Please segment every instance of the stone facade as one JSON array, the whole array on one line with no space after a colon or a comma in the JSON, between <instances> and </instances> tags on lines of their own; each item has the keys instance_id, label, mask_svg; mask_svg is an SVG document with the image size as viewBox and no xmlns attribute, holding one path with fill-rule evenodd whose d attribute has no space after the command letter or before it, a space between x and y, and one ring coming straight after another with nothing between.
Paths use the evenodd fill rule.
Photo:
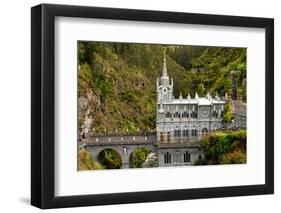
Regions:
<instances>
[{"instance_id":1,"label":"stone facade","mask_svg":"<svg viewBox=\"0 0 281 213\"><path fill-rule=\"evenodd\" d=\"M204 152L200 150L198 144L194 144L193 146L190 144L175 144L175 143L170 146L168 146L158 145L157 149L158 153L158 167L175 166L194 165L199 160L204 158Z\"/></svg>"},{"instance_id":2,"label":"stone facade","mask_svg":"<svg viewBox=\"0 0 281 213\"><path fill-rule=\"evenodd\" d=\"M157 80L157 119L156 124L157 144L170 144L170 148L161 148L160 145L158 149L159 157L159 166L184 165L194 164L196 160L198 160L205 155L199 149L199 143L194 146L201 138L213 131L222 128L222 122L225 100L216 95L213 99L209 93L204 97L199 97L196 91L194 99L189 95L184 99L181 94L177 100L173 94L173 79L170 80L168 75L165 55L164 54L163 66L163 70L161 78ZM177 147L177 144L185 144L185 147Z\"/></svg>"},{"instance_id":3,"label":"stone facade","mask_svg":"<svg viewBox=\"0 0 281 213\"><path fill-rule=\"evenodd\" d=\"M173 79L170 80L167 73L166 60L165 55L164 57L163 73L160 79L157 79L157 119L156 123L157 141L164 143L183 142L198 141L205 135L213 131L222 127L222 122L224 106L226 102L217 95L213 98L209 93L204 97L199 97L196 92L194 99L188 95L185 99L181 96L177 99L174 98L173 93Z\"/></svg>"}]
</instances>

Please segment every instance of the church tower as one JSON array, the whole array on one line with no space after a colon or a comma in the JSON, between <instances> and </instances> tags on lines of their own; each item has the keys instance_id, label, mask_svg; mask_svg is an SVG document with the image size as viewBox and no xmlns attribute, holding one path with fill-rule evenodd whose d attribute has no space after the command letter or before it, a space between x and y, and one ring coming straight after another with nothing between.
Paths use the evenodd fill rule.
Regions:
<instances>
[{"instance_id":1,"label":"church tower","mask_svg":"<svg viewBox=\"0 0 281 213\"><path fill-rule=\"evenodd\" d=\"M162 104L165 102L174 100L173 99L173 79L171 79L171 83L167 72L166 56L165 49L164 51L163 68L162 75L160 79L157 79L157 100L158 104Z\"/></svg>"}]
</instances>

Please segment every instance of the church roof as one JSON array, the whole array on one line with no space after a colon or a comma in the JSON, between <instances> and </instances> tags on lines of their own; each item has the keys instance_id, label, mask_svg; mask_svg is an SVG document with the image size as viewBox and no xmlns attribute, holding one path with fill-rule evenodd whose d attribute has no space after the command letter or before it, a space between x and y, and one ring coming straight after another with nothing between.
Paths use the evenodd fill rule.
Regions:
<instances>
[{"instance_id":1,"label":"church roof","mask_svg":"<svg viewBox=\"0 0 281 213\"><path fill-rule=\"evenodd\" d=\"M186 105L190 104L203 105L222 104L226 103L225 102L224 100L214 99L205 97L201 97L197 99L174 99L171 101L166 101L162 104L182 104Z\"/></svg>"}]
</instances>

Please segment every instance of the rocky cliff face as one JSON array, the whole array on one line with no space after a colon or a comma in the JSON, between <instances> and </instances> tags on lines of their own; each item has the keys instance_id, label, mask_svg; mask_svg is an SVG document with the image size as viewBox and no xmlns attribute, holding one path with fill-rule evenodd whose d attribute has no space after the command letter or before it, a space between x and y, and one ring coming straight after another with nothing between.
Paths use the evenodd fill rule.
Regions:
<instances>
[{"instance_id":1,"label":"rocky cliff face","mask_svg":"<svg viewBox=\"0 0 281 213\"><path fill-rule=\"evenodd\" d=\"M78 124L81 134L83 133L83 132L87 134L88 132L92 130L93 125L95 117L96 117L100 114L101 116L101 112L100 108L101 104L99 98L92 90L88 89L85 95L78 97L78 108L79 124Z\"/></svg>"}]
</instances>

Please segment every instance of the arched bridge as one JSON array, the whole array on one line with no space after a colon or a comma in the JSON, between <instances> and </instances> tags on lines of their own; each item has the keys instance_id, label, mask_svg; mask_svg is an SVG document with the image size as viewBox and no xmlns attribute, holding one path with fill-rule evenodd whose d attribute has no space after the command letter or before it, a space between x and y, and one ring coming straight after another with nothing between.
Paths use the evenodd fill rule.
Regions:
<instances>
[{"instance_id":1,"label":"arched bridge","mask_svg":"<svg viewBox=\"0 0 281 213\"><path fill-rule=\"evenodd\" d=\"M156 134L152 134L150 135L127 135L97 136L90 136L82 140L78 143L79 148L84 148L91 153L94 160L98 160L98 157L101 152L106 149L111 149L116 151L120 156L122 160L122 168L129 168L130 158L131 155L134 150L141 147L145 147L149 148L153 152L157 152L156 139Z\"/></svg>"}]
</instances>

